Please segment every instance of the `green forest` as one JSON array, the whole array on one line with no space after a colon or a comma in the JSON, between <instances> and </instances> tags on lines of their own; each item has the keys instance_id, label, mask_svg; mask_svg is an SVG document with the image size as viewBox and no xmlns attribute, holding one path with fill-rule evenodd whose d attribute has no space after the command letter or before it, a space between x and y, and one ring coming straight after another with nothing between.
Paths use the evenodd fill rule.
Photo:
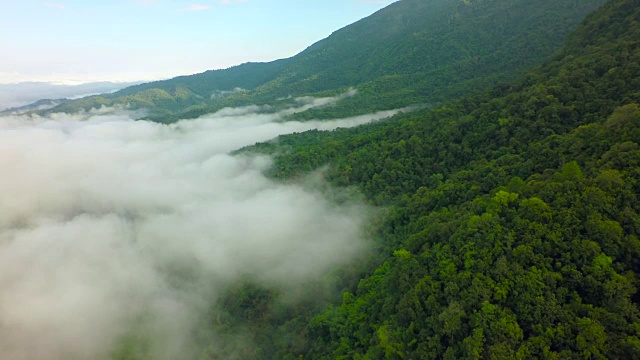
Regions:
<instances>
[{"instance_id":1,"label":"green forest","mask_svg":"<svg viewBox=\"0 0 640 360\"><path fill-rule=\"evenodd\" d=\"M240 151L275 154L276 160L270 175L286 182L329 164L324 177L335 186L358 189L369 202L385 210L376 229L377 255L343 274L339 285L345 290L331 306L308 304L284 311L277 291L246 282L233 289L215 310L230 315L225 325L228 337L241 328L251 327L252 347L211 353L208 358L372 359L640 359L640 198L640 2L633 0L613 0L587 17L570 35L561 50L517 80L462 97L436 108L401 114L378 124L329 132L314 131L286 136Z\"/></svg>"}]
</instances>

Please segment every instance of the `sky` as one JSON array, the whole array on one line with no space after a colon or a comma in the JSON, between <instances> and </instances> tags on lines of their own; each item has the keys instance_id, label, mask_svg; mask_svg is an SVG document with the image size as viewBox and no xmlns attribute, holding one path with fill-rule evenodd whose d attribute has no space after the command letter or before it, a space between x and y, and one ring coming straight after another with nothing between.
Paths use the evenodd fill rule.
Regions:
<instances>
[{"instance_id":1,"label":"sky","mask_svg":"<svg viewBox=\"0 0 640 360\"><path fill-rule=\"evenodd\" d=\"M0 59L0 84L34 81L50 82L58 84L74 84L98 81L128 81L153 80L223 68L251 61L268 61L293 56L313 43L326 37L334 31L369 15L395 1L392 0L130 0L0 0L0 43L3 47Z\"/></svg>"}]
</instances>

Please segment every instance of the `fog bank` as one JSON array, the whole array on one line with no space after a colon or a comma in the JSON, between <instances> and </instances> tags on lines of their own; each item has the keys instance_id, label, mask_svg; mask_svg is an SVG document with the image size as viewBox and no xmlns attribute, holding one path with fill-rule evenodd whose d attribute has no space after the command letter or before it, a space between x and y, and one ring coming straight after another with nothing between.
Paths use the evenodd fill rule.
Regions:
<instances>
[{"instance_id":1,"label":"fog bank","mask_svg":"<svg viewBox=\"0 0 640 360\"><path fill-rule=\"evenodd\" d=\"M197 119L168 125L132 120L137 114L111 108L76 115L56 114L46 117L0 116L0 266L0 358L17 360L46 359L107 359L124 337L134 334L147 338L152 359L187 359L198 354L191 353L198 345L191 343L193 326L216 295L216 289L245 276L273 285L300 284L348 261L367 248L361 232L367 221L367 210L359 204L334 205L319 193L294 184L278 184L263 176L271 161L268 157L232 157L228 152L285 133L359 125L394 114L387 112L336 121L286 122L282 117L304 108L330 103L335 100L300 99L296 108L265 115L259 107L228 109Z\"/></svg>"}]
</instances>

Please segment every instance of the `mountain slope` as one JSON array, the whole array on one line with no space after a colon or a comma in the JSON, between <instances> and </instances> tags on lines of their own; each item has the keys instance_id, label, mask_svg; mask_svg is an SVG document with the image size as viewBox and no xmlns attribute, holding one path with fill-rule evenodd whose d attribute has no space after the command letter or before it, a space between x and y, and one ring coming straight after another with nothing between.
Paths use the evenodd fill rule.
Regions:
<instances>
[{"instance_id":1,"label":"mountain slope","mask_svg":"<svg viewBox=\"0 0 640 360\"><path fill-rule=\"evenodd\" d=\"M70 112L97 106L118 104L149 108L152 119L168 122L183 117L196 117L223 107L275 101L280 98L329 91L333 92L357 85L361 94L338 105L338 111L356 114L417 104L440 102L497 81L509 79L543 59L558 49L566 35L582 17L602 4L605 0L561 0L557 1L491 0L474 1L466 0L401 0L367 18L338 31L292 58L268 63L251 64L132 87L109 96L95 97L63 105L52 110ZM299 117L332 117L332 112L316 111Z\"/></svg>"},{"instance_id":2,"label":"mountain slope","mask_svg":"<svg viewBox=\"0 0 640 360\"><path fill-rule=\"evenodd\" d=\"M0 84L0 114L13 112L17 108L25 106L27 109L18 109L19 111L28 110L30 104L35 108L44 103L32 104L44 99L54 100L59 103L59 99L75 99L92 95L109 93L137 84L132 82L124 83L102 82L88 83L77 85L64 85L42 82L22 82L10 84Z\"/></svg>"},{"instance_id":3,"label":"mountain slope","mask_svg":"<svg viewBox=\"0 0 640 360\"><path fill-rule=\"evenodd\" d=\"M28 113L33 111L44 110L50 109L63 103L71 101L67 99L42 99L30 104L16 107L9 108L0 112L0 116L5 115L12 115Z\"/></svg>"},{"instance_id":4,"label":"mountain slope","mask_svg":"<svg viewBox=\"0 0 640 360\"><path fill-rule=\"evenodd\" d=\"M310 319L304 312L293 318L279 317L262 298L259 308L245 308L246 313L258 311L257 318L271 320L266 324L251 324L258 353L267 349L273 358L344 359L634 359L640 355L640 166L640 0L612 0L580 24L560 53L510 86L501 86L448 104L436 110L400 115L384 123L330 132L311 132L280 137L277 142L259 145L247 150L278 154L272 174L285 179L330 164L324 177L336 185L357 187L371 202L388 208L388 218L379 228L378 243L382 256L379 266L343 295L342 303Z\"/></svg>"}]
</instances>

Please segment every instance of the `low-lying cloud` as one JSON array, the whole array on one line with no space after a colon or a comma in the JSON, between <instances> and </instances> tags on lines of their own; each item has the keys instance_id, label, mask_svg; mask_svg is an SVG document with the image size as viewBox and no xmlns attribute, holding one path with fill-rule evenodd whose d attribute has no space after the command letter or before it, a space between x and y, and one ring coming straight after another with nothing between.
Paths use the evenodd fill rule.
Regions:
<instances>
[{"instance_id":1,"label":"low-lying cloud","mask_svg":"<svg viewBox=\"0 0 640 360\"><path fill-rule=\"evenodd\" d=\"M46 117L0 117L0 288L0 358L13 360L50 359L107 359L124 336L134 334L150 339L150 356L155 359L183 359L198 355L191 334L202 312L215 298L217 289L245 276L277 286L304 282L349 261L366 247L362 232L367 220L367 209L357 204L336 205L319 194L300 185L275 183L262 174L271 165L268 157L233 157L228 152L285 133L353 126L390 116L394 111L343 120L316 122L287 122L282 119L294 109L269 114L257 113L257 108L226 109L196 120L167 125L131 120L136 114L110 109L74 115L56 114ZM306 99L299 102L299 110L319 100Z\"/></svg>"}]
</instances>

